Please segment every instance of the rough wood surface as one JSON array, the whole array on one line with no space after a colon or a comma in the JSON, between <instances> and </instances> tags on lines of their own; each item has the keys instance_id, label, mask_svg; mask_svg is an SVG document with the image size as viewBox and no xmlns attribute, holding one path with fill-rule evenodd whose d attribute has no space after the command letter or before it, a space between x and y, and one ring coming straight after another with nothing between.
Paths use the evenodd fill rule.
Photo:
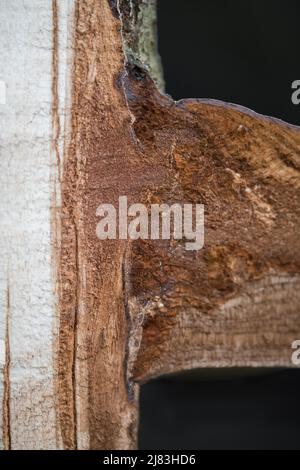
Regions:
<instances>
[{"instance_id":1,"label":"rough wood surface","mask_svg":"<svg viewBox=\"0 0 300 470\"><path fill-rule=\"evenodd\" d=\"M1 344L5 354L1 354L3 442L12 448L127 449L136 447L139 383L161 374L198 367L271 366L291 366L291 345L300 335L300 132L298 128L225 103L201 100L174 101L158 90L159 65L145 64L149 50L156 51L155 45L135 32L150 21L145 1L77 0L74 9L71 1L53 2L51 40L45 55L48 66L46 73L38 60L38 72L53 77L46 83L47 97L53 104L45 113L53 128L52 153L43 153L34 139L27 139L34 152L30 164L30 181L35 183L35 167L37 160L44 171L36 197L30 190L25 198L20 196L20 210L27 210L28 201L42 201L40 193L47 199L34 223L35 243L22 245L21 259L28 268L25 286L11 288L23 278L19 272L9 275L9 292L6 267L1 276ZM128 195L129 202L154 203L201 203L205 205L205 247L199 252L186 252L182 241L100 241L96 235L96 210L100 203L117 203L120 195ZM27 344L34 366L24 360L19 368L11 352L18 347L26 351ZM49 154L56 157L55 185L49 186ZM12 186L9 203L2 203L5 222L9 209L19 200ZM13 331L6 342L8 309L19 336ZM27 147L22 144L14 164L14 178ZM27 377L36 373L48 383L46 389ZM14 383L24 379L22 393L14 394ZM71 53L64 55L67 36L72 40ZM5 242L1 252L11 251L11 244ZM48 134L43 134L39 142L47 143ZM54 197L54 213L48 202ZM14 420L11 410L16 410L18 419ZM41 20L37 9L37 29ZM5 386L9 371L10 387ZM11 129L18 124L15 117ZM157 81L151 78L154 69ZM56 290L58 302L54 304Z\"/></svg>"},{"instance_id":2,"label":"rough wood surface","mask_svg":"<svg viewBox=\"0 0 300 470\"><path fill-rule=\"evenodd\" d=\"M65 105L67 101L66 94L70 88L67 84L67 74L69 67L67 59L68 44L67 38L69 18L73 17L71 1L61 2L59 11L60 31L57 26L58 20L57 2L38 0L27 1L13 0L2 0L0 5L1 65L1 77L6 87L6 103L0 105L0 147L1 151L0 168L0 249L1 253L0 274L0 346L1 350L0 377L1 418L0 423L0 447L18 449L60 448L61 443L57 422L55 357L58 328L58 314L55 296L56 258L56 217L59 192L58 173L59 154L64 141L64 120L67 116Z\"/></svg>"},{"instance_id":3,"label":"rough wood surface","mask_svg":"<svg viewBox=\"0 0 300 470\"><path fill-rule=\"evenodd\" d=\"M75 384L66 386L74 366L65 355L60 384L64 400L62 426L66 447L85 446L93 448L127 448L135 445L138 382L163 373L196 367L217 366L290 366L291 343L299 333L300 323L299 273L300 134L299 129L223 103L188 100L177 103L160 94L146 70L134 61L126 64L122 46L122 17L114 2L81 1L78 5L76 25L72 141L65 171L63 199L67 216L64 225L62 274L67 288L61 295L61 346L74 354ZM100 242L96 236L96 208L102 201L117 204L119 196L125 193L131 202L200 202L206 205L206 247L198 253L185 252L181 242L133 242L118 241ZM75 385L77 403L73 403Z\"/></svg>"}]
</instances>

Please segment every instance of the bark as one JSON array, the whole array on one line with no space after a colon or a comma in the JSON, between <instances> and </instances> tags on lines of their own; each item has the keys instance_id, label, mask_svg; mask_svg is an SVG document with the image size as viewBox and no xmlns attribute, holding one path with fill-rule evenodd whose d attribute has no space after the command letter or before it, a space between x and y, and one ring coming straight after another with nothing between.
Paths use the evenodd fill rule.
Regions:
<instances>
[{"instance_id":1,"label":"bark","mask_svg":"<svg viewBox=\"0 0 300 470\"><path fill-rule=\"evenodd\" d=\"M0 26L4 40L4 63L8 65L13 55L15 68L4 73L11 101L0 111L4 131L1 135L1 249L4 261L1 271L1 351L2 445L7 448L123 449L135 448L138 417L138 393L140 383L162 374L199 367L291 366L291 344L300 334L300 238L300 133L298 128L239 107L208 100L186 100L175 102L160 91L163 85L153 35L153 2L93 0L50 2L35 0L24 6L15 0L0 5L8 21ZM128 195L129 202L156 203L204 203L206 208L204 250L187 252L182 241L100 241L96 235L96 210L101 202L117 203L120 195ZM21 35L12 37L16 21Z\"/></svg>"}]
</instances>

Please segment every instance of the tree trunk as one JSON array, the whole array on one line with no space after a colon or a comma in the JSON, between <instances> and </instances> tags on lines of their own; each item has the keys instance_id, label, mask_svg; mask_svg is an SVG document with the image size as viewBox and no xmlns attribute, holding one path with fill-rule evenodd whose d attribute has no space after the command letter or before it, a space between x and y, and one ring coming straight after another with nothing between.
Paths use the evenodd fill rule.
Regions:
<instances>
[{"instance_id":1,"label":"tree trunk","mask_svg":"<svg viewBox=\"0 0 300 470\"><path fill-rule=\"evenodd\" d=\"M243 108L213 101L193 100L174 101L162 93L163 81L155 43L155 2L117 0L29 0L2 0L1 7L2 77L6 85L6 105L0 105L1 125L1 190L0 342L0 396L2 407L0 415L0 446L7 449L127 449L136 447L139 384L158 375L192 368L245 366L256 367L291 366L292 342L299 338L300 322L300 134L299 129L279 121L261 116ZM141 240L99 240L96 235L97 207L102 203L117 204L121 195L126 195L129 202L154 203L200 203L205 205L205 246L198 252L185 251L183 241Z\"/></svg>"}]
</instances>

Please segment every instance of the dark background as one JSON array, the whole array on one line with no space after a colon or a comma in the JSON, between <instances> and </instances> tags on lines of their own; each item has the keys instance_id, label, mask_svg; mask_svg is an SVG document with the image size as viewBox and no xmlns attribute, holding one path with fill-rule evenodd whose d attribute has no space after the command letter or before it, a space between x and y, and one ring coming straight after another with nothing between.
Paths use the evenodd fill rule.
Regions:
<instances>
[{"instance_id":1,"label":"dark background","mask_svg":"<svg viewBox=\"0 0 300 470\"><path fill-rule=\"evenodd\" d=\"M258 112L280 118L294 124L300 125L300 106L293 105L291 101L291 85L293 81L300 78L300 66L299 57L300 51L299 36L300 0L158 0L159 38L159 47L163 62L167 91L174 99L189 98L213 98L244 105Z\"/></svg>"},{"instance_id":2,"label":"dark background","mask_svg":"<svg viewBox=\"0 0 300 470\"><path fill-rule=\"evenodd\" d=\"M256 371L254 376L252 371L224 370L209 374L213 377L205 377L204 372L194 372L193 376L187 375L166 378L144 385L141 390L140 449L153 450L173 449L194 450L233 449L279 449L300 449L300 370L278 371Z\"/></svg>"},{"instance_id":3,"label":"dark background","mask_svg":"<svg viewBox=\"0 0 300 470\"><path fill-rule=\"evenodd\" d=\"M291 83L300 78L299 37L300 0L158 0L159 24L159 46L164 68L167 92L175 99L191 97L198 98L214 98L243 105L263 114L274 116L300 126L300 107L291 103ZM194 373L176 377L169 377L144 385L141 390L140 448L149 450L164 449L300 449L300 371L258 371L257 376L250 372L228 370L225 374L220 372Z\"/></svg>"}]
</instances>

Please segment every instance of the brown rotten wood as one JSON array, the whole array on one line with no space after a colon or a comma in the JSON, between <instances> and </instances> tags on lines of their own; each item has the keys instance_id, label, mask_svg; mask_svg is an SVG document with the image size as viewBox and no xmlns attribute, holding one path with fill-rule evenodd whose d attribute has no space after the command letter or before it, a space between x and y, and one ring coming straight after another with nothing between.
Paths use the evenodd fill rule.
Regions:
<instances>
[{"instance_id":1,"label":"brown rotten wood","mask_svg":"<svg viewBox=\"0 0 300 470\"><path fill-rule=\"evenodd\" d=\"M138 412L138 391L140 383L162 374L199 367L266 366L291 366L291 343L300 335L300 129L279 121L261 116L241 107L208 100L184 100L177 102L161 93L147 71L135 59L124 54L124 31L130 32L128 3L103 0L82 0L77 3L74 44L73 91L71 140L66 150L62 187L62 228L59 360L59 410L64 448L122 449L135 447ZM197 252L186 251L182 241L100 241L96 236L96 209L100 203L118 203L119 195L128 195L129 202L200 203L205 204L205 247Z\"/></svg>"}]
</instances>

